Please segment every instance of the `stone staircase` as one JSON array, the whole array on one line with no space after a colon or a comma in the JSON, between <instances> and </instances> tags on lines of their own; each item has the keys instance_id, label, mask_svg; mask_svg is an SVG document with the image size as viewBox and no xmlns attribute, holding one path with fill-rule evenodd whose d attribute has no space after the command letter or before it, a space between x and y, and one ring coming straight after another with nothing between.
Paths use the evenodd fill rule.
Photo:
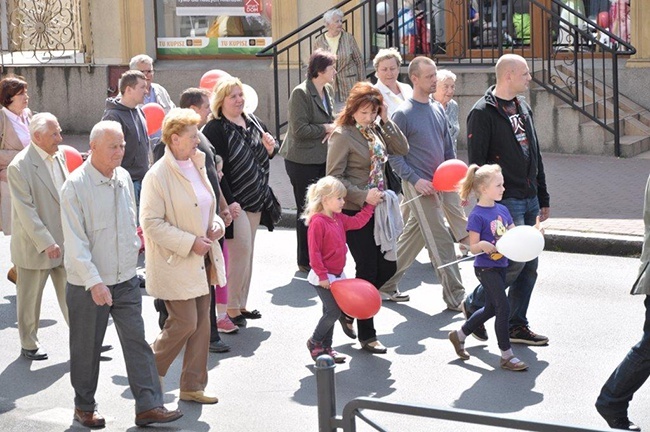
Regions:
<instances>
[{"instance_id":1,"label":"stone staircase","mask_svg":"<svg viewBox=\"0 0 650 432\"><path fill-rule=\"evenodd\" d=\"M537 125L540 142L543 150L556 152L576 154L614 155L614 135L589 117L540 86L531 85L530 98ZM650 151L650 111L621 94L618 95L621 156L628 158ZM575 92L577 87L578 95L576 103L597 118L613 128L613 88L604 85L596 78L590 76L576 85L557 87L562 92ZM564 66L558 66L554 71L558 78L557 82L576 83L572 70Z\"/></svg>"}]
</instances>

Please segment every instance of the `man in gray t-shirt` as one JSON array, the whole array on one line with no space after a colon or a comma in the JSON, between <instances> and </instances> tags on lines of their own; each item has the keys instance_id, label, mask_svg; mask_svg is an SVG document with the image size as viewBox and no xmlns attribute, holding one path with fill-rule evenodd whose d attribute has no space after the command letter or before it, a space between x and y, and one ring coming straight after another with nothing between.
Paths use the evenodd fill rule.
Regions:
<instances>
[{"instance_id":1,"label":"man in gray t-shirt","mask_svg":"<svg viewBox=\"0 0 650 432\"><path fill-rule=\"evenodd\" d=\"M409 66L408 74L413 84L413 97L401 104L391 118L400 128L409 141L409 153L404 156L389 156L390 164L402 179L402 186L405 201L411 200L403 210L405 226L397 246L397 273L380 289L394 301L406 301L409 297L400 293L397 286L404 273L411 265L421 250L426 245L434 268L456 260L454 242L444 222L441 206L441 195L432 187L432 175L439 165L446 160L455 158L444 109L439 103L432 100L429 95L435 91L437 80L437 68L434 62L426 57L416 57ZM449 309L460 311L460 306L465 296L458 265L453 265L436 272L443 287L443 298Z\"/></svg>"}]
</instances>

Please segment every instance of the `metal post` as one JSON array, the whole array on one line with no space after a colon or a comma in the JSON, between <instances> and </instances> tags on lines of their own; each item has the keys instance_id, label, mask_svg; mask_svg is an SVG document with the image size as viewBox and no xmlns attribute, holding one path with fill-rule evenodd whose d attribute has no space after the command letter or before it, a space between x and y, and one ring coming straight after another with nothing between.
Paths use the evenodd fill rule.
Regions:
<instances>
[{"instance_id":1,"label":"metal post","mask_svg":"<svg viewBox=\"0 0 650 432\"><path fill-rule=\"evenodd\" d=\"M317 358L315 367L316 371L317 387L317 395L319 432L334 432L338 429L334 426L333 421L336 415L335 375L335 363L333 358L327 354L323 354Z\"/></svg>"}]
</instances>

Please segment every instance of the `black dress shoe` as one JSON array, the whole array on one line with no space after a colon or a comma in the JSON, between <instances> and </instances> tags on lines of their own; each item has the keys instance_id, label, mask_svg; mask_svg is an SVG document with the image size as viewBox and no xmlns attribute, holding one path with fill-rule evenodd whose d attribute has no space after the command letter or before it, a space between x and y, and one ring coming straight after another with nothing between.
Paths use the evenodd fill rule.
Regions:
<instances>
[{"instance_id":1,"label":"black dress shoe","mask_svg":"<svg viewBox=\"0 0 650 432\"><path fill-rule=\"evenodd\" d=\"M356 339L357 336L354 330L353 323L354 323L354 319L342 313L341 314L340 318L339 316L339 321L344 332L348 337L352 339Z\"/></svg>"},{"instance_id":2,"label":"black dress shoe","mask_svg":"<svg viewBox=\"0 0 650 432\"><path fill-rule=\"evenodd\" d=\"M113 346L109 344L105 345L103 345L99 351L103 353L111 350L113 350Z\"/></svg>"},{"instance_id":3,"label":"black dress shoe","mask_svg":"<svg viewBox=\"0 0 650 432\"><path fill-rule=\"evenodd\" d=\"M164 300L160 299L154 299L154 306L156 311L159 312L159 319L158 321L160 329L162 330L167 319L169 315L165 305Z\"/></svg>"},{"instance_id":4,"label":"black dress shoe","mask_svg":"<svg viewBox=\"0 0 650 432\"><path fill-rule=\"evenodd\" d=\"M383 346L380 342L376 341L372 341L373 342L365 342L361 343L361 345L362 349L374 354L383 354L387 353L387 348ZM375 346L370 344L374 342Z\"/></svg>"},{"instance_id":5,"label":"black dress shoe","mask_svg":"<svg viewBox=\"0 0 650 432\"><path fill-rule=\"evenodd\" d=\"M617 417L603 416L610 428L614 429L623 430L637 431L641 431L640 427L630 421L628 417Z\"/></svg>"},{"instance_id":6,"label":"black dress shoe","mask_svg":"<svg viewBox=\"0 0 650 432\"><path fill-rule=\"evenodd\" d=\"M26 358L30 360L36 360L34 361L44 360L48 359L48 356L46 352L40 348L32 350L22 349L21 350L21 354Z\"/></svg>"}]
</instances>

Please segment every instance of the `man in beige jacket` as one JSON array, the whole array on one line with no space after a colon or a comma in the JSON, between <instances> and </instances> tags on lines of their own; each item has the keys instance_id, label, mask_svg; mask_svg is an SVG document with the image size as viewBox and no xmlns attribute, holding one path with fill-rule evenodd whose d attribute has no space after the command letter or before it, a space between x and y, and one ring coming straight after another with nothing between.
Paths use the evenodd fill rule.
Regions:
<instances>
[{"instance_id":1,"label":"man in beige jacket","mask_svg":"<svg viewBox=\"0 0 650 432\"><path fill-rule=\"evenodd\" d=\"M59 124L55 116L49 113L41 113L34 116L30 124L31 143L16 156L8 167L7 173L12 205L12 233L10 246L12 262L16 265L18 278L16 286L17 292L17 320L22 349L21 354L29 360L44 360L49 357L41 346L37 336L40 315L42 294L48 277L52 279L58 300L64 319L68 322L68 311L65 300L66 273L62 262L63 256L63 236L60 213L60 190L68 174L64 159L57 147L62 141Z\"/></svg>"}]
</instances>

